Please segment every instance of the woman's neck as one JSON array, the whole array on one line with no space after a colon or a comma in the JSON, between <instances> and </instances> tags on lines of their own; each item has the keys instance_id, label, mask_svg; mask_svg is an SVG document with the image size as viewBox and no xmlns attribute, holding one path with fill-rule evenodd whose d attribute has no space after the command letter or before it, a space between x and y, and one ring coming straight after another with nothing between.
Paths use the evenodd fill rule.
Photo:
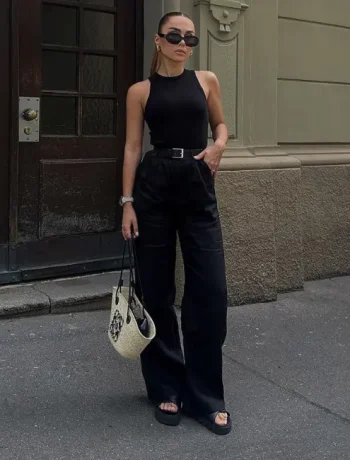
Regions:
<instances>
[{"instance_id":1,"label":"woman's neck","mask_svg":"<svg viewBox=\"0 0 350 460\"><path fill-rule=\"evenodd\" d=\"M184 72L184 67L183 63L179 63L171 61L166 60L163 58L160 66L157 72L159 75L167 77L172 77L180 75Z\"/></svg>"}]
</instances>

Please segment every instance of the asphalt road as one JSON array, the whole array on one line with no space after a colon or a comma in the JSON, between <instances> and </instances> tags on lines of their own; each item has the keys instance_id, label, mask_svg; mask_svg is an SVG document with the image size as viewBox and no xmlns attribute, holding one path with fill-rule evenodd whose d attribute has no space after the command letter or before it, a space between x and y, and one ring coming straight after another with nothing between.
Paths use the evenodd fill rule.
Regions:
<instances>
[{"instance_id":1,"label":"asphalt road","mask_svg":"<svg viewBox=\"0 0 350 460\"><path fill-rule=\"evenodd\" d=\"M32 317L0 321L0 460L156 460L160 459L189 460L223 459L238 460L335 460L350 459L350 277L307 284L305 291L280 296L277 302L230 308L228 335L224 349L225 377L227 405L232 414L234 429L228 437L217 437L190 419L184 418L180 426L173 428L160 425L153 419L153 409L146 400L138 362L125 361L116 355L107 338L108 311Z\"/></svg>"}]
</instances>

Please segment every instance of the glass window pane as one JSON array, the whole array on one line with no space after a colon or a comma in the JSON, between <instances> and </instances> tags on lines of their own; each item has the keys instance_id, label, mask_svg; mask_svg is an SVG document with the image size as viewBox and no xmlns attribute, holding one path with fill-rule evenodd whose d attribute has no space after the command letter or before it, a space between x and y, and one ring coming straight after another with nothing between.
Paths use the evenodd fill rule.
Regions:
<instances>
[{"instance_id":1,"label":"glass window pane","mask_svg":"<svg viewBox=\"0 0 350 460\"><path fill-rule=\"evenodd\" d=\"M115 14L102 13L93 11L86 11L84 13L83 47L93 49L98 49L105 50L103 49L114 50L115 48Z\"/></svg>"},{"instance_id":2,"label":"glass window pane","mask_svg":"<svg viewBox=\"0 0 350 460\"><path fill-rule=\"evenodd\" d=\"M115 0L82 0L82 3L85 4L92 4L102 6L115 7Z\"/></svg>"},{"instance_id":3,"label":"glass window pane","mask_svg":"<svg viewBox=\"0 0 350 460\"><path fill-rule=\"evenodd\" d=\"M60 135L76 135L76 118L77 102L76 98L43 96L41 102L41 128L43 134Z\"/></svg>"},{"instance_id":4,"label":"glass window pane","mask_svg":"<svg viewBox=\"0 0 350 460\"><path fill-rule=\"evenodd\" d=\"M83 79L83 83L82 87L84 92L91 92L114 93L114 58L101 56L87 55L84 58L84 63L82 71Z\"/></svg>"},{"instance_id":5,"label":"glass window pane","mask_svg":"<svg viewBox=\"0 0 350 460\"><path fill-rule=\"evenodd\" d=\"M113 100L88 98L83 100L83 126L82 131L84 135L108 135L115 134L114 109L115 104Z\"/></svg>"},{"instance_id":6,"label":"glass window pane","mask_svg":"<svg viewBox=\"0 0 350 460\"><path fill-rule=\"evenodd\" d=\"M50 51L44 51L43 54L42 70L43 74L43 89L58 90L77 90L77 56L73 53L69 53ZM61 72L63 68L65 72Z\"/></svg>"},{"instance_id":7,"label":"glass window pane","mask_svg":"<svg viewBox=\"0 0 350 460\"><path fill-rule=\"evenodd\" d=\"M77 12L76 8L72 8L52 5L43 5L42 32L44 44L49 44L73 46L77 45Z\"/></svg>"}]
</instances>

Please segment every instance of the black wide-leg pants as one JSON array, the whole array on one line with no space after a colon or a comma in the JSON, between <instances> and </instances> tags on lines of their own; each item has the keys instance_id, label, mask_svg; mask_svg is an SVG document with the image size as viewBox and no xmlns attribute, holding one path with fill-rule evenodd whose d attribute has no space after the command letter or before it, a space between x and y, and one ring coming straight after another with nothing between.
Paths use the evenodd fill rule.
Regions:
<instances>
[{"instance_id":1,"label":"black wide-leg pants","mask_svg":"<svg viewBox=\"0 0 350 460\"><path fill-rule=\"evenodd\" d=\"M222 375L222 346L226 337L227 295L224 254L221 229L212 175L205 160L164 158L156 158L146 154L144 159L137 169L134 191L134 205L138 221L139 237L136 241L137 256L146 307L155 322L157 332L156 337L141 355L142 370L149 398L158 403L169 401L173 396L178 397L193 412L199 415L225 409ZM181 348L177 318L173 307L175 299L175 278L176 236L178 232L185 269L185 284L181 312L184 352L184 357Z\"/></svg>"}]
</instances>

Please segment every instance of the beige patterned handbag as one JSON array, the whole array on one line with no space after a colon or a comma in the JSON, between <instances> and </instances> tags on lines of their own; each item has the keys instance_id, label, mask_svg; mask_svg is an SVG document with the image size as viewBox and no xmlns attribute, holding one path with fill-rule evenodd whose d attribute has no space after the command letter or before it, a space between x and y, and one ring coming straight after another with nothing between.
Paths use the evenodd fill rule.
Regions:
<instances>
[{"instance_id":1,"label":"beige patterned handbag","mask_svg":"<svg viewBox=\"0 0 350 460\"><path fill-rule=\"evenodd\" d=\"M144 307L143 291L140 285L141 300L138 299L135 292L135 282L134 271L139 282L140 280L136 254L134 237L126 241L124 247L121 272L119 282L117 286L113 288L111 311L108 332L109 340L116 351L125 358L134 359L138 358L147 345L152 341L156 334L156 329L153 320ZM123 278L123 274L125 270L125 257L127 247L130 263L129 271L130 275L129 286L124 286Z\"/></svg>"}]
</instances>

